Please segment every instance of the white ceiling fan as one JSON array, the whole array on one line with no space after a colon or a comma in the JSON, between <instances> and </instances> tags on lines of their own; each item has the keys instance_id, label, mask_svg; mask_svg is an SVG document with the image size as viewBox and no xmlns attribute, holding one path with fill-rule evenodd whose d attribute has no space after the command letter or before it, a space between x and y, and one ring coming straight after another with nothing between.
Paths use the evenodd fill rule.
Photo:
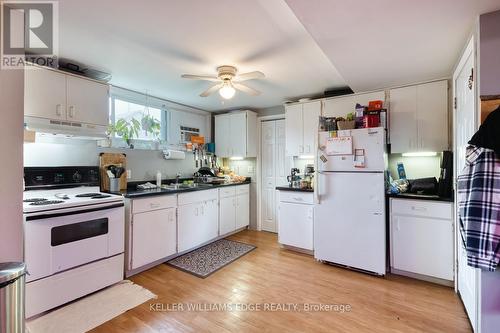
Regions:
<instances>
[{"instance_id":1,"label":"white ceiling fan","mask_svg":"<svg viewBox=\"0 0 500 333\"><path fill-rule=\"evenodd\" d=\"M202 97L206 97L218 90L220 95L225 99L231 99L234 95L236 90L239 90L253 96L258 96L261 92L246 85L241 82L253 79L260 79L266 77L262 72L256 71L236 75L237 71L237 67L225 65L217 68L218 75L214 76L206 75L198 75L184 74L180 77L191 79L203 80L217 82L199 95Z\"/></svg>"}]
</instances>

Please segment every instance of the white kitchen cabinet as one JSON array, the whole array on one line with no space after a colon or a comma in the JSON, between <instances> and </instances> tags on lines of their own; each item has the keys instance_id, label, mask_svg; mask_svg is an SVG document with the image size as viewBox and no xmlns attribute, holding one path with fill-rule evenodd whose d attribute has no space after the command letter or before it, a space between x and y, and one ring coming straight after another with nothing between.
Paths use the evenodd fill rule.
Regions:
<instances>
[{"instance_id":1,"label":"white kitchen cabinet","mask_svg":"<svg viewBox=\"0 0 500 333\"><path fill-rule=\"evenodd\" d=\"M249 185L238 185L219 189L219 235L224 235L234 231L248 226L250 217L250 200Z\"/></svg>"},{"instance_id":2,"label":"white kitchen cabinet","mask_svg":"<svg viewBox=\"0 0 500 333\"><path fill-rule=\"evenodd\" d=\"M313 193L307 193L291 191L279 191L278 222L279 226L278 233L278 239L281 244L311 251L314 249L313 242L313 222L314 216Z\"/></svg>"},{"instance_id":3,"label":"white kitchen cabinet","mask_svg":"<svg viewBox=\"0 0 500 333\"><path fill-rule=\"evenodd\" d=\"M169 208L134 214L132 224L133 243L131 248L132 252L131 257L131 269L135 269L161 259L167 257L176 253L177 237L176 229L177 225L175 208Z\"/></svg>"},{"instance_id":4,"label":"white kitchen cabinet","mask_svg":"<svg viewBox=\"0 0 500 333\"><path fill-rule=\"evenodd\" d=\"M295 104L286 106L285 117L285 123L286 139L285 143L286 147L286 155L291 156L310 155L315 154L316 150L316 144L315 144L318 131L319 117L321 114L321 101L314 101L301 104Z\"/></svg>"},{"instance_id":5,"label":"white kitchen cabinet","mask_svg":"<svg viewBox=\"0 0 500 333\"><path fill-rule=\"evenodd\" d=\"M107 127L109 123L109 86L106 84L53 70L39 67L35 67L25 70L25 108L24 112L25 116L47 119L67 121L73 123L79 123L103 126Z\"/></svg>"},{"instance_id":6,"label":"white kitchen cabinet","mask_svg":"<svg viewBox=\"0 0 500 333\"><path fill-rule=\"evenodd\" d=\"M25 116L30 116L34 117L58 120L66 120L66 75L59 72L34 67L26 70L25 71L24 112Z\"/></svg>"},{"instance_id":7,"label":"white kitchen cabinet","mask_svg":"<svg viewBox=\"0 0 500 333\"><path fill-rule=\"evenodd\" d=\"M237 111L229 113L215 116L215 133L216 155L220 157L257 157L257 117L255 112L249 111Z\"/></svg>"},{"instance_id":8,"label":"white kitchen cabinet","mask_svg":"<svg viewBox=\"0 0 500 333\"><path fill-rule=\"evenodd\" d=\"M211 240L218 236L219 220L217 190L210 190L179 194L178 199L178 251L182 252L198 246Z\"/></svg>"},{"instance_id":9,"label":"white kitchen cabinet","mask_svg":"<svg viewBox=\"0 0 500 333\"><path fill-rule=\"evenodd\" d=\"M66 80L67 106L67 114L68 120L92 124L103 125L107 125L109 121L109 89L108 85L97 83L96 82L67 75Z\"/></svg>"},{"instance_id":10,"label":"white kitchen cabinet","mask_svg":"<svg viewBox=\"0 0 500 333\"><path fill-rule=\"evenodd\" d=\"M446 80L405 87L390 90L390 129L391 153L399 153L425 151L432 151L439 152L448 148L448 84Z\"/></svg>"},{"instance_id":11,"label":"white kitchen cabinet","mask_svg":"<svg viewBox=\"0 0 500 333\"><path fill-rule=\"evenodd\" d=\"M454 277L453 266L453 234L452 203L420 200L397 199L391 198L390 205L391 269L392 273L411 274L417 274L417 277L430 277L453 282Z\"/></svg>"}]
</instances>

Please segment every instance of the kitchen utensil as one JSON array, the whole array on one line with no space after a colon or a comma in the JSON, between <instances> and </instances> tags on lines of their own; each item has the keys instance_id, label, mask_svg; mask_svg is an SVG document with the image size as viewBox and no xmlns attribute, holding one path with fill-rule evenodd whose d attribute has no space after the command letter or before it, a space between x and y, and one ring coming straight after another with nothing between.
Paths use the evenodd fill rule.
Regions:
<instances>
[{"instance_id":1,"label":"kitchen utensil","mask_svg":"<svg viewBox=\"0 0 500 333\"><path fill-rule=\"evenodd\" d=\"M115 178L115 176L112 172L111 170L108 170L106 171L107 175L110 179Z\"/></svg>"},{"instance_id":2,"label":"kitchen utensil","mask_svg":"<svg viewBox=\"0 0 500 333\"><path fill-rule=\"evenodd\" d=\"M116 167L115 170L115 177L117 178L121 178L121 177L125 171L125 168L121 167Z\"/></svg>"},{"instance_id":3,"label":"kitchen utensil","mask_svg":"<svg viewBox=\"0 0 500 333\"><path fill-rule=\"evenodd\" d=\"M120 153L100 153L99 160L101 189L105 191L105 190L109 190L109 177L107 173L108 169L108 166L112 165L116 166L121 167L126 171L126 154ZM120 178L120 190L125 190L127 187L127 179L124 171Z\"/></svg>"}]
</instances>

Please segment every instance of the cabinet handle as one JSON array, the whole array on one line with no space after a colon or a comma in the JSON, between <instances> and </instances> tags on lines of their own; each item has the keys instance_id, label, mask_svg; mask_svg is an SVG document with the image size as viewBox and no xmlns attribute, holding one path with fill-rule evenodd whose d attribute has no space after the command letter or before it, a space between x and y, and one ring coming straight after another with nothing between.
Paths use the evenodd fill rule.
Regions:
<instances>
[{"instance_id":1,"label":"cabinet handle","mask_svg":"<svg viewBox=\"0 0 500 333\"><path fill-rule=\"evenodd\" d=\"M418 207L412 206L412 210L417 211L425 211L428 210L424 207Z\"/></svg>"},{"instance_id":2,"label":"cabinet handle","mask_svg":"<svg viewBox=\"0 0 500 333\"><path fill-rule=\"evenodd\" d=\"M204 215L204 205L202 205L201 208L201 214Z\"/></svg>"},{"instance_id":3,"label":"cabinet handle","mask_svg":"<svg viewBox=\"0 0 500 333\"><path fill-rule=\"evenodd\" d=\"M62 106L61 104L57 104L56 107L56 114L57 116L61 116L62 114L61 110Z\"/></svg>"},{"instance_id":4,"label":"cabinet handle","mask_svg":"<svg viewBox=\"0 0 500 333\"><path fill-rule=\"evenodd\" d=\"M310 153L311 151L310 145L307 145L307 153Z\"/></svg>"},{"instance_id":5,"label":"cabinet handle","mask_svg":"<svg viewBox=\"0 0 500 333\"><path fill-rule=\"evenodd\" d=\"M424 146L424 140L422 137L421 142L421 143L420 147L423 148Z\"/></svg>"},{"instance_id":6,"label":"cabinet handle","mask_svg":"<svg viewBox=\"0 0 500 333\"><path fill-rule=\"evenodd\" d=\"M299 145L299 153L303 153L304 151L304 147L301 145Z\"/></svg>"},{"instance_id":7,"label":"cabinet handle","mask_svg":"<svg viewBox=\"0 0 500 333\"><path fill-rule=\"evenodd\" d=\"M75 113L75 108L74 106L70 106L69 108L69 112L68 114L70 118L73 118Z\"/></svg>"},{"instance_id":8,"label":"cabinet handle","mask_svg":"<svg viewBox=\"0 0 500 333\"><path fill-rule=\"evenodd\" d=\"M195 216L198 216L199 214L199 209L197 206L195 209Z\"/></svg>"},{"instance_id":9,"label":"cabinet handle","mask_svg":"<svg viewBox=\"0 0 500 333\"><path fill-rule=\"evenodd\" d=\"M303 198L299 197L294 197L293 199L296 201L303 201Z\"/></svg>"},{"instance_id":10,"label":"cabinet handle","mask_svg":"<svg viewBox=\"0 0 500 333\"><path fill-rule=\"evenodd\" d=\"M160 204L158 203L150 203L150 208L156 208L160 207Z\"/></svg>"}]
</instances>

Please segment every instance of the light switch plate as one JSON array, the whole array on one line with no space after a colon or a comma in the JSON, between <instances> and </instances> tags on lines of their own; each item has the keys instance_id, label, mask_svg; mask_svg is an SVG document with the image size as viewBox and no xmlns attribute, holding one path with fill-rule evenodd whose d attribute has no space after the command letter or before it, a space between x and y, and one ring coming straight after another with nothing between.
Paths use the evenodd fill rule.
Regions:
<instances>
[{"instance_id":1,"label":"light switch plate","mask_svg":"<svg viewBox=\"0 0 500 333\"><path fill-rule=\"evenodd\" d=\"M127 169L126 172L126 177L127 179L131 179L131 176L132 174L130 169Z\"/></svg>"}]
</instances>

